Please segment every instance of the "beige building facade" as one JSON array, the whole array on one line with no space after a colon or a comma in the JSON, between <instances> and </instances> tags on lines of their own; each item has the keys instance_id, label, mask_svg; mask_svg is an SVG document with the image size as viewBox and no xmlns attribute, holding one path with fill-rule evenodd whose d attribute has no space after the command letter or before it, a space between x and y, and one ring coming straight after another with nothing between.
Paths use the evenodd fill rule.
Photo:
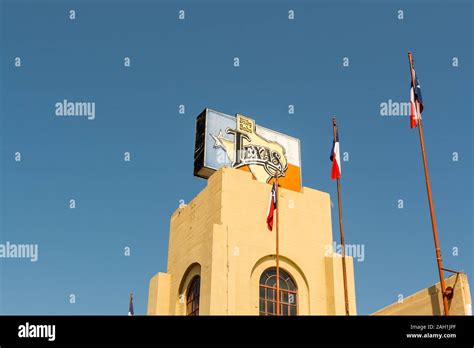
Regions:
<instances>
[{"instance_id":1,"label":"beige building facade","mask_svg":"<svg viewBox=\"0 0 474 348\"><path fill-rule=\"evenodd\" d=\"M187 205L177 209L171 216L168 258L168 268L166 273L158 273L150 280L148 306L147 311L149 315L258 315L275 314L275 232L267 229L266 221L271 185L254 180L250 172L225 167L218 170L208 179L207 186ZM305 187L300 192L279 188L279 209L281 313L285 315L345 315L341 257L333 252L330 195L326 193ZM346 257L350 314L356 314L353 262L351 257Z\"/></svg>"},{"instance_id":2,"label":"beige building facade","mask_svg":"<svg viewBox=\"0 0 474 348\"><path fill-rule=\"evenodd\" d=\"M248 171L224 167L212 174L208 180L207 185L192 201L176 210L171 217L168 253L168 269L153 276L149 285L147 315L274 315L276 311L275 300L275 231L268 231L266 223L271 185L255 180ZM345 315L345 310L341 255L333 252L330 197L327 193L304 187L301 192L279 188L279 209L281 314L286 315ZM371 315L444 315L443 311L440 284L436 283L380 310ZM468 280L466 274L458 273L446 278L446 286L453 288L453 296L449 301L450 315L472 315L472 304ZM356 315L356 307L353 262L352 257L346 257L350 315Z\"/></svg>"},{"instance_id":3,"label":"beige building facade","mask_svg":"<svg viewBox=\"0 0 474 348\"><path fill-rule=\"evenodd\" d=\"M372 314L374 315L443 315L444 313L440 282L434 285L419 291L395 303L385 307ZM449 312L450 315L472 315L472 304L469 285L467 277L464 273L456 273L445 279L446 288L451 287L453 290L453 296L448 300Z\"/></svg>"}]
</instances>

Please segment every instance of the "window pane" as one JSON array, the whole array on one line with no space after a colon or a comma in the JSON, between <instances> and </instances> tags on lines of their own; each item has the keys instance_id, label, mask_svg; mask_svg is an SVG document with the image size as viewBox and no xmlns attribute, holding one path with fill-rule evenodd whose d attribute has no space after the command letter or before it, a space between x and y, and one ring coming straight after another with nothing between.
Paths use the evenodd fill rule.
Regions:
<instances>
[{"instance_id":1,"label":"window pane","mask_svg":"<svg viewBox=\"0 0 474 348\"><path fill-rule=\"evenodd\" d=\"M284 303L288 303L288 293L286 292L281 292L281 301Z\"/></svg>"},{"instance_id":2,"label":"window pane","mask_svg":"<svg viewBox=\"0 0 474 348\"><path fill-rule=\"evenodd\" d=\"M288 288L287 284L282 278L281 276L280 278L280 289L287 290L288 290Z\"/></svg>"},{"instance_id":3,"label":"window pane","mask_svg":"<svg viewBox=\"0 0 474 348\"><path fill-rule=\"evenodd\" d=\"M275 287L276 285L276 276L273 276L269 277L266 281L265 285L272 287Z\"/></svg>"},{"instance_id":4,"label":"window pane","mask_svg":"<svg viewBox=\"0 0 474 348\"><path fill-rule=\"evenodd\" d=\"M266 289L267 294L266 297L268 301L268 299L271 300L276 300L275 295L275 290L271 289Z\"/></svg>"},{"instance_id":5,"label":"window pane","mask_svg":"<svg viewBox=\"0 0 474 348\"><path fill-rule=\"evenodd\" d=\"M275 313L275 311L274 304L271 302L267 302L267 312L270 313Z\"/></svg>"},{"instance_id":6,"label":"window pane","mask_svg":"<svg viewBox=\"0 0 474 348\"><path fill-rule=\"evenodd\" d=\"M296 287L292 279L289 277L287 281L289 288L289 289L294 291L295 289L296 291Z\"/></svg>"}]
</instances>

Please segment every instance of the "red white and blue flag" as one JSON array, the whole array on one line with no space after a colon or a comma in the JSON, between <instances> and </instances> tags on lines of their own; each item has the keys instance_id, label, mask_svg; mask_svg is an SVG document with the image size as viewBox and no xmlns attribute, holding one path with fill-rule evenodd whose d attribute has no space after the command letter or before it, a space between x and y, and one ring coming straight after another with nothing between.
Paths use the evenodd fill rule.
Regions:
<instances>
[{"instance_id":1,"label":"red white and blue flag","mask_svg":"<svg viewBox=\"0 0 474 348\"><path fill-rule=\"evenodd\" d=\"M128 315L130 316L134 316L133 298L132 294L130 295L129 310Z\"/></svg>"},{"instance_id":2,"label":"red white and blue flag","mask_svg":"<svg viewBox=\"0 0 474 348\"><path fill-rule=\"evenodd\" d=\"M273 230L274 211L277 209L277 204L276 187L275 182L272 186L271 194L270 199L268 211L267 220L266 219L268 229L271 231Z\"/></svg>"},{"instance_id":3,"label":"red white and blue flag","mask_svg":"<svg viewBox=\"0 0 474 348\"><path fill-rule=\"evenodd\" d=\"M336 137L334 141L333 139L333 143L331 151L330 159L332 162L331 175L331 179L336 180L334 179L338 179L341 177L341 173L340 150L338 133L336 130Z\"/></svg>"},{"instance_id":4,"label":"red white and blue flag","mask_svg":"<svg viewBox=\"0 0 474 348\"><path fill-rule=\"evenodd\" d=\"M413 67L413 74L415 82L415 89L412 82L410 86L410 127L413 128L417 127L420 119L421 121L421 114L423 110L424 106L423 105L423 101L421 91L421 87L415 72Z\"/></svg>"}]
</instances>

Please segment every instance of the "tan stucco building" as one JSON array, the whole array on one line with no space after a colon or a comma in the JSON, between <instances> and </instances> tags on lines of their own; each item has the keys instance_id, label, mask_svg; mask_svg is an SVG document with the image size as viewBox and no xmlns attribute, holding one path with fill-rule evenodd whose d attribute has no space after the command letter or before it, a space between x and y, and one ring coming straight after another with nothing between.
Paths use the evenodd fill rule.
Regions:
<instances>
[{"instance_id":1,"label":"tan stucco building","mask_svg":"<svg viewBox=\"0 0 474 348\"><path fill-rule=\"evenodd\" d=\"M166 273L157 273L150 281L147 314L152 315L246 315L275 314L275 232L267 229L266 221L271 185L255 180L250 172L224 167L215 172L208 180L207 185L190 203L177 209L171 216L168 259L168 269ZM327 193L304 187L301 192L279 188L280 276L282 287L282 314L299 315L345 315L345 310L341 256L333 252L330 197ZM377 311L372 315L443 315L440 284L438 283L406 297L402 300ZM446 279L446 285L453 288L453 298L449 301L450 315L472 315L472 304L467 276L461 272ZM350 315L356 315L356 308L353 263L352 257L346 257Z\"/></svg>"},{"instance_id":2,"label":"tan stucco building","mask_svg":"<svg viewBox=\"0 0 474 348\"><path fill-rule=\"evenodd\" d=\"M440 283L439 282L432 286L421 290L397 302L383 308L372 314L374 315L444 315L442 295ZM451 287L453 290L453 296L448 301L450 315L472 315L472 304L469 285L467 277L464 273L456 273L445 279L446 287Z\"/></svg>"},{"instance_id":3,"label":"tan stucco building","mask_svg":"<svg viewBox=\"0 0 474 348\"><path fill-rule=\"evenodd\" d=\"M229 168L221 168L208 179L207 186L187 205L177 209L171 217L167 273L157 273L150 281L148 308L149 315L184 315L189 314L212 315L254 315L275 313L273 282L276 278L274 273L275 261L275 232L267 229L266 221L271 185L254 180L250 172ZM327 193L304 187L301 192L279 188L280 277L282 285L282 314L315 315L330 315L345 314L341 257L333 252L330 197ZM353 262L349 256L346 260L350 314L356 314Z\"/></svg>"}]
</instances>

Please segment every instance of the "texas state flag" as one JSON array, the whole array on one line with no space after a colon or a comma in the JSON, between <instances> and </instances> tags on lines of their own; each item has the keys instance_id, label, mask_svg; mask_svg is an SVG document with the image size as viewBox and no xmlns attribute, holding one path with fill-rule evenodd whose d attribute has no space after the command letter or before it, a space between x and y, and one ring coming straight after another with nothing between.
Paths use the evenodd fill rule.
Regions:
<instances>
[{"instance_id":1,"label":"texas state flag","mask_svg":"<svg viewBox=\"0 0 474 348\"><path fill-rule=\"evenodd\" d=\"M268 229L272 232L273 226L273 222L274 212L277 207L276 187L274 182L272 186L271 194L270 199L267 217L267 221L266 219Z\"/></svg>"},{"instance_id":2,"label":"texas state flag","mask_svg":"<svg viewBox=\"0 0 474 348\"><path fill-rule=\"evenodd\" d=\"M410 127L413 128L417 127L419 120L421 120L421 114L423 110L424 106L423 105L423 101L421 91L421 87L413 67L413 74L415 77L415 88L413 88L413 83L411 83L410 90Z\"/></svg>"},{"instance_id":3,"label":"texas state flag","mask_svg":"<svg viewBox=\"0 0 474 348\"><path fill-rule=\"evenodd\" d=\"M330 160L332 161L331 178L332 180L339 179L341 176L341 168L339 142L338 132L336 130L336 136L335 140L333 140L332 150L331 151Z\"/></svg>"}]
</instances>

